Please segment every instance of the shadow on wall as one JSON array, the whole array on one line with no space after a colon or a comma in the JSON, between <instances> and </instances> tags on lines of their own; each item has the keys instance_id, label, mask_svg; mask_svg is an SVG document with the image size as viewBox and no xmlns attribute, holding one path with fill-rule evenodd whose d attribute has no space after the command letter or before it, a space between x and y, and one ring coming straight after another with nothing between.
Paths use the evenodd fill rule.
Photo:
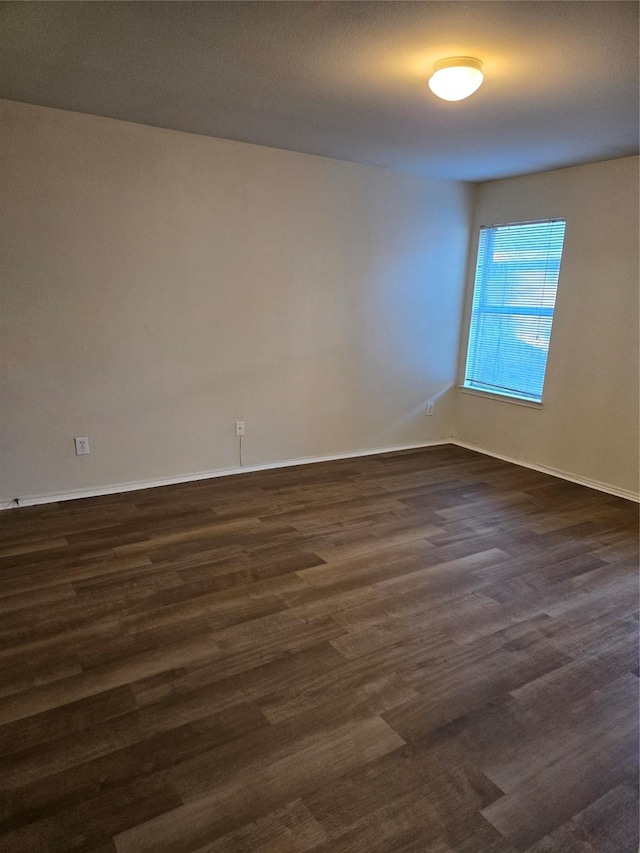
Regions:
<instances>
[{"instance_id":1,"label":"shadow on wall","mask_svg":"<svg viewBox=\"0 0 640 853\"><path fill-rule=\"evenodd\" d=\"M433 415L436 415L446 423L447 416L453 411L455 384L451 383L426 395L424 399L416 406L402 413L403 414L388 424L388 432L401 434L407 432L407 428L415 421L424 423L424 418L428 415L427 408L428 402L433 404ZM449 438L449 435L440 435L436 438Z\"/></svg>"}]
</instances>

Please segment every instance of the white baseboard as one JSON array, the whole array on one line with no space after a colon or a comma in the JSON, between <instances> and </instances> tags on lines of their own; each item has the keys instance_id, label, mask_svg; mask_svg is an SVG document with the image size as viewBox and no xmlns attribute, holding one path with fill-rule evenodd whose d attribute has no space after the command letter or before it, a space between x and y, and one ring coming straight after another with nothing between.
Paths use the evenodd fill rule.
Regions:
<instances>
[{"instance_id":1,"label":"white baseboard","mask_svg":"<svg viewBox=\"0 0 640 853\"><path fill-rule=\"evenodd\" d=\"M26 496L19 496L19 507L38 505L146 489L175 484L222 477L245 473L361 457L448 444L452 442L448 437L432 441L351 451L330 455L300 458L267 463L207 471L157 479L113 484L58 493ZM0 504L0 510L15 508L15 500Z\"/></svg>"},{"instance_id":2,"label":"white baseboard","mask_svg":"<svg viewBox=\"0 0 640 853\"><path fill-rule=\"evenodd\" d=\"M331 461L451 444L458 446L514 464L531 469L632 501L640 502L640 494L576 475L562 470L536 464L514 457L494 452L482 447L453 438L444 438L431 441L359 450L322 456L308 457L194 473L158 479L111 484L105 486L81 489L53 494L44 494L19 497L19 505L23 507L139 490L260 471ZM14 500L0 504L0 510L15 508Z\"/></svg>"},{"instance_id":3,"label":"white baseboard","mask_svg":"<svg viewBox=\"0 0 640 853\"><path fill-rule=\"evenodd\" d=\"M581 485L619 497L640 503L640 494L615 487L609 484L583 477L558 469L529 462L518 458L495 452L479 446L452 438L449 443L514 464L547 474Z\"/></svg>"}]
</instances>

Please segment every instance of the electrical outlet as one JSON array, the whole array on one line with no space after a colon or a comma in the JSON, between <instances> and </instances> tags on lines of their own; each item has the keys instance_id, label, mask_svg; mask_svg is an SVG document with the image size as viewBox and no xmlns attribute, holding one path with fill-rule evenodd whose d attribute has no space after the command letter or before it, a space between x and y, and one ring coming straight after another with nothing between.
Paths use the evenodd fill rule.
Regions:
<instances>
[{"instance_id":1,"label":"electrical outlet","mask_svg":"<svg viewBox=\"0 0 640 853\"><path fill-rule=\"evenodd\" d=\"M236 421L235 424L235 435L238 436L243 436L245 433L245 422L243 421Z\"/></svg>"},{"instance_id":2,"label":"electrical outlet","mask_svg":"<svg viewBox=\"0 0 640 853\"><path fill-rule=\"evenodd\" d=\"M77 437L74 439L75 443L75 447L76 455L87 455L90 453L88 437Z\"/></svg>"},{"instance_id":3,"label":"electrical outlet","mask_svg":"<svg viewBox=\"0 0 640 853\"><path fill-rule=\"evenodd\" d=\"M433 415L434 405L435 404L431 401L427 403L426 408L426 414L429 416Z\"/></svg>"}]
</instances>

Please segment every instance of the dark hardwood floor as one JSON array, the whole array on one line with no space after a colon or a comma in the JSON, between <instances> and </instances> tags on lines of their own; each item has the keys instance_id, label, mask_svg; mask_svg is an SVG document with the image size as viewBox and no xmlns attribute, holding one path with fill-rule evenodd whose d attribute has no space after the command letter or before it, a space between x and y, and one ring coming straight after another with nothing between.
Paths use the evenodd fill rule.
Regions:
<instances>
[{"instance_id":1,"label":"dark hardwood floor","mask_svg":"<svg viewBox=\"0 0 640 853\"><path fill-rule=\"evenodd\" d=\"M633 853L637 852L638 505L451 446L264 472L11 511L0 514L0 791L0 849L3 853L65 851L104 853L304 853L515 853Z\"/></svg>"}]
</instances>

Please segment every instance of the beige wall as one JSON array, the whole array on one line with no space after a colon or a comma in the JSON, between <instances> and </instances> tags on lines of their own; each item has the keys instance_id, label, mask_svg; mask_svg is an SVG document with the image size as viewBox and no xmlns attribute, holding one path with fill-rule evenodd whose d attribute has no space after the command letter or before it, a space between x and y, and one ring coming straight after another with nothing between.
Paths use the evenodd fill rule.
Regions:
<instances>
[{"instance_id":1,"label":"beige wall","mask_svg":"<svg viewBox=\"0 0 640 853\"><path fill-rule=\"evenodd\" d=\"M2 348L0 498L28 497L222 469L238 465L234 420L245 419L244 460L251 464L427 441L450 436L470 209L470 188L336 161L6 101L0 103L2 175L1 338ZM75 457L73 436L89 436L91 456ZM424 415L425 400L441 393L433 418Z\"/></svg>"},{"instance_id":2,"label":"beige wall","mask_svg":"<svg viewBox=\"0 0 640 853\"><path fill-rule=\"evenodd\" d=\"M543 406L539 410L459 391L457 395L455 437L479 447L638 494L638 321L638 258L639 236L638 211L638 157L633 157L485 184L478 191L473 243L481 225L555 217L567 217L565 241L547 369ZM467 285L470 298L475 260L473 256ZM463 328L467 329L469 298ZM466 348L463 334L461 357Z\"/></svg>"}]
</instances>

